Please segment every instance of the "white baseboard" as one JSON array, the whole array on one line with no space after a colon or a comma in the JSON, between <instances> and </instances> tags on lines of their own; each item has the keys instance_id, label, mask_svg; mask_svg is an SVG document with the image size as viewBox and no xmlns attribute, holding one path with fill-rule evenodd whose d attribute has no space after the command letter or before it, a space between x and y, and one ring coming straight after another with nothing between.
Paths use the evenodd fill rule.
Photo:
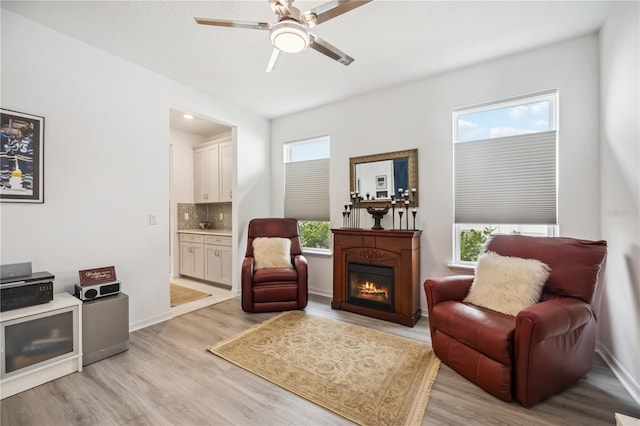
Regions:
<instances>
[{"instance_id":1,"label":"white baseboard","mask_svg":"<svg viewBox=\"0 0 640 426\"><path fill-rule=\"evenodd\" d=\"M319 289L309 288L308 291L311 294L332 298L334 296L333 295L332 291L322 290L324 289Z\"/></svg>"},{"instance_id":2,"label":"white baseboard","mask_svg":"<svg viewBox=\"0 0 640 426\"><path fill-rule=\"evenodd\" d=\"M601 356L605 363L611 370L636 403L640 406L640 385L634 379L603 344L596 342L596 352Z\"/></svg>"},{"instance_id":3,"label":"white baseboard","mask_svg":"<svg viewBox=\"0 0 640 426\"><path fill-rule=\"evenodd\" d=\"M134 323L130 323L129 327L129 331L131 332L153 325L162 322L170 320L172 317L171 311L168 311L162 314L152 317L138 321Z\"/></svg>"}]
</instances>

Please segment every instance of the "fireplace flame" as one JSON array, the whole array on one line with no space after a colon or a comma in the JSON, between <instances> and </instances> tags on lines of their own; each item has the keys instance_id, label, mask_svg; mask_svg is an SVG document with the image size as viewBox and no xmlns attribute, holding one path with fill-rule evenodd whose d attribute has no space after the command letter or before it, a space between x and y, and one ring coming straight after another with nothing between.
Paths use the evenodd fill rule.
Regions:
<instances>
[{"instance_id":1,"label":"fireplace flame","mask_svg":"<svg viewBox=\"0 0 640 426\"><path fill-rule=\"evenodd\" d=\"M359 289L360 293L364 295L377 296L383 296L386 301L389 297L388 294L388 290L385 288L378 288L373 282L366 281L360 285Z\"/></svg>"}]
</instances>

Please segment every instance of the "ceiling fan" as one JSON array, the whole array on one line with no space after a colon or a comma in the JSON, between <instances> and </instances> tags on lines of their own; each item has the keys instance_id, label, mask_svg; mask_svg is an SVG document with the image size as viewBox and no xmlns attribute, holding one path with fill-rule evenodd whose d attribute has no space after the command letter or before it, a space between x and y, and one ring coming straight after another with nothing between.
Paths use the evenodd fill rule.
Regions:
<instances>
[{"instance_id":1,"label":"ceiling fan","mask_svg":"<svg viewBox=\"0 0 640 426\"><path fill-rule=\"evenodd\" d=\"M282 52L289 53L297 53L309 47L346 66L352 63L354 59L323 39L312 33L308 30L328 20L350 11L373 0L333 0L303 13L293 5L293 0L268 0L273 11L278 17L278 21L274 24L266 22L253 22L204 18L194 17L195 21L199 24L216 26L266 30L270 31L270 39L274 49L266 71L271 72L275 70L282 56Z\"/></svg>"}]
</instances>

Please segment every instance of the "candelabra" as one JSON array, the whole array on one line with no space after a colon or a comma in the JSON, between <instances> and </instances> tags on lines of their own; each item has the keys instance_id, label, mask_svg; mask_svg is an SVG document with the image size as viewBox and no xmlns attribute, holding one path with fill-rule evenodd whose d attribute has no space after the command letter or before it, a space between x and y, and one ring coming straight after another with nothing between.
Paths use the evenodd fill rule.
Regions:
<instances>
[{"instance_id":1,"label":"candelabra","mask_svg":"<svg viewBox=\"0 0 640 426\"><path fill-rule=\"evenodd\" d=\"M349 203L344 205L343 218L343 228L360 228L361 205L360 204L363 199L358 192L351 192L350 197Z\"/></svg>"},{"instance_id":2,"label":"candelabra","mask_svg":"<svg viewBox=\"0 0 640 426\"><path fill-rule=\"evenodd\" d=\"M395 229L395 211L396 203L395 196L393 193L391 196L392 220L392 229L396 230Z\"/></svg>"},{"instance_id":3,"label":"candelabra","mask_svg":"<svg viewBox=\"0 0 640 426\"><path fill-rule=\"evenodd\" d=\"M416 223L417 209L416 204L417 192L416 188L409 189L397 188L397 194L390 194L391 201L389 205L378 208L366 207L367 212L372 215L375 223L372 229L382 230L381 221L382 217L391 209L392 225L392 229L396 231L395 222L395 211L397 206L399 221L397 230L409 230L409 221L410 211L413 218L413 230L416 230ZM351 228L360 229L362 202L366 199L357 192L351 192L348 204L344 204L344 209L342 213L343 219L343 228ZM368 201L374 200L370 193L366 193L365 196ZM403 215L405 219L403 224Z\"/></svg>"},{"instance_id":4,"label":"candelabra","mask_svg":"<svg viewBox=\"0 0 640 426\"><path fill-rule=\"evenodd\" d=\"M413 228L414 232L416 230L415 221L417 213L417 208L414 207L412 210L413 222Z\"/></svg>"}]
</instances>

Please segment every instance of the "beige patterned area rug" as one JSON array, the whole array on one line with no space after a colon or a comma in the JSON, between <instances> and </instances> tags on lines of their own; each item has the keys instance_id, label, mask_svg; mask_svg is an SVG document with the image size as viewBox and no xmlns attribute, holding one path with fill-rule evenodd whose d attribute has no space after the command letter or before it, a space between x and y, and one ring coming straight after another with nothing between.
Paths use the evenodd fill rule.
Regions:
<instances>
[{"instance_id":1,"label":"beige patterned area rug","mask_svg":"<svg viewBox=\"0 0 640 426\"><path fill-rule=\"evenodd\" d=\"M301 311L286 312L255 326L232 338L207 348L211 352L294 393L361 425L405 425L420 424L428 402L430 391L441 363L428 344L346 323L314 316Z\"/></svg>"},{"instance_id":2,"label":"beige patterned area rug","mask_svg":"<svg viewBox=\"0 0 640 426\"><path fill-rule=\"evenodd\" d=\"M212 295L209 294L171 283L170 286L170 306L173 307L204 298Z\"/></svg>"}]
</instances>

